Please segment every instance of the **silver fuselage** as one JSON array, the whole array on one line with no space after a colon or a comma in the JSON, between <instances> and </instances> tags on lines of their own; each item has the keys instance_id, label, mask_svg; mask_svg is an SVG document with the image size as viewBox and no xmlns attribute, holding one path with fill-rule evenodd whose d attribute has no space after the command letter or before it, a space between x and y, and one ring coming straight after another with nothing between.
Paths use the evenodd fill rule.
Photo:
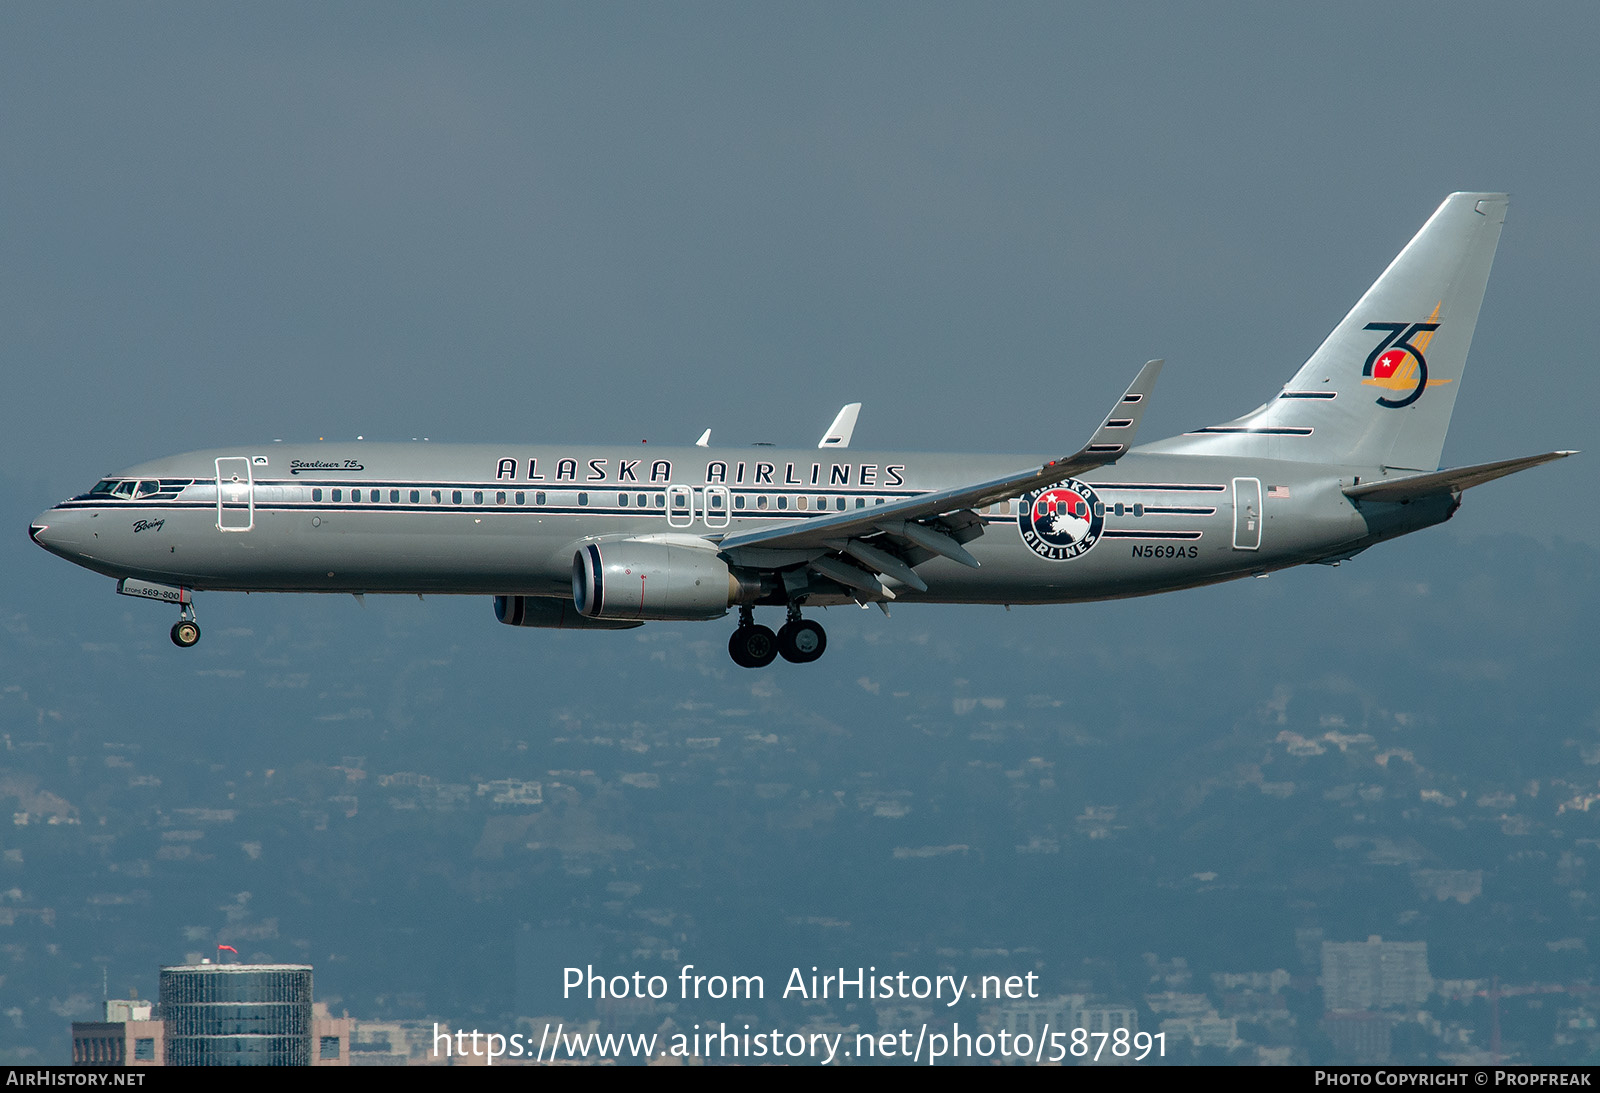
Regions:
<instances>
[{"instance_id":1,"label":"silver fuselage","mask_svg":"<svg viewBox=\"0 0 1600 1093\"><path fill-rule=\"evenodd\" d=\"M196 590L519 595L570 599L574 550L594 539L658 537L713 546L732 534L890 502L1017 471L1042 457L775 449L762 446L743 449L351 443L265 446L189 453L143 463L108 477L140 484L145 496L79 495L37 518L34 539L53 552L98 573ZM1449 494L1401 505L1351 501L1340 489L1382 470L1279 460L1150 453L1135 449L1116 463L1081 476L1104 510L1093 545L1066 559L1046 557L1026 543L1016 501L982 506L983 534L966 543L979 569L936 557L918 564L927 592L886 581L900 601L1028 604L1110 599L1196 586L1354 553L1375 542L1447 520L1459 499Z\"/></svg>"}]
</instances>

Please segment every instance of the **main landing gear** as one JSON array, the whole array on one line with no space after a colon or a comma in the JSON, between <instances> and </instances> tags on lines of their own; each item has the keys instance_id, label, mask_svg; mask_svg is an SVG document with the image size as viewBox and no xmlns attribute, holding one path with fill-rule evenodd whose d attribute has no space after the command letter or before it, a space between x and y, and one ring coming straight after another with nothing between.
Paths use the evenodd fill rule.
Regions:
<instances>
[{"instance_id":1,"label":"main landing gear","mask_svg":"<svg viewBox=\"0 0 1600 1093\"><path fill-rule=\"evenodd\" d=\"M196 620L195 612L192 604L186 603L180 606L180 620L171 628L170 635L174 644L181 648L190 648L200 641L201 632Z\"/></svg>"},{"instance_id":2,"label":"main landing gear","mask_svg":"<svg viewBox=\"0 0 1600 1093\"><path fill-rule=\"evenodd\" d=\"M729 654L740 667L759 668L768 666L779 656L793 663L809 663L819 658L826 650L827 640L823 627L814 621L803 619L797 605L791 604L787 621L776 634L768 627L756 624L753 619L753 609L748 606L740 607L740 624L729 640Z\"/></svg>"}]
</instances>

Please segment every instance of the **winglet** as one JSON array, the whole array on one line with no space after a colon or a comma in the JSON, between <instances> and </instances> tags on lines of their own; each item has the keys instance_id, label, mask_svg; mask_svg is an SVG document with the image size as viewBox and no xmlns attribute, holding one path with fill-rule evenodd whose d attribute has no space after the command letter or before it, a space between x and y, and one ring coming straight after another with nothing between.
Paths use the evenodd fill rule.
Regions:
<instances>
[{"instance_id":1,"label":"winglet","mask_svg":"<svg viewBox=\"0 0 1600 1093\"><path fill-rule=\"evenodd\" d=\"M859 413L862 404L858 402L844 405L816 447L820 448L848 448Z\"/></svg>"},{"instance_id":2,"label":"winglet","mask_svg":"<svg viewBox=\"0 0 1600 1093\"><path fill-rule=\"evenodd\" d=\"M1132 446L1150 395L1164 364L1162 359L1148 361L1083 450L1084 455L1110 455L1112 461L1128 451Z\"/></svg>"}]
</instances>

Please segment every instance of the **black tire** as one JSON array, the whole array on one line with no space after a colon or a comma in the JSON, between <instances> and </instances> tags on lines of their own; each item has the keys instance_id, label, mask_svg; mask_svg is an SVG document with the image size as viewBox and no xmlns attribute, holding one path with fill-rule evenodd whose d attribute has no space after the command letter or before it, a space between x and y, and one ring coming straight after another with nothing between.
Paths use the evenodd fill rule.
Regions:
<instances>
[{"instance_id":1,"label":"black tire","mask_svg":"<svg viewBox=\"0 0 1600 1093\"><path fill-rule=\"evenodd\" d=\"M172 627L170 634L172 642L180 648L188 648L194 646L199 641L201 633L200 629L196 623L186 620L181 620Z\"/></svg>"},{"instance_id":2,"label":"black tire","mask_svg":"<svg viewBox=\"0 0 1600 1093\"><path fill-rule=\"evenodd\" d=\"M758 668L769 666L776 658L779 650L777 637L770 628L760 625L740 626L729 639L729 654L739 667Z\"/></svg>"},{"instance_id":3,"label":"black tire","mask_svg":"<svg viewBox=\"0 0 1600 1093\"><path fill-rule=\"evenodd\" d=\"M801 619L788 622L779 631L777 637L778 652L787 660L793 663L810 663L821 657L826 649L827 641L824 629L814 621Z\"/></svg>"}]
</instances>

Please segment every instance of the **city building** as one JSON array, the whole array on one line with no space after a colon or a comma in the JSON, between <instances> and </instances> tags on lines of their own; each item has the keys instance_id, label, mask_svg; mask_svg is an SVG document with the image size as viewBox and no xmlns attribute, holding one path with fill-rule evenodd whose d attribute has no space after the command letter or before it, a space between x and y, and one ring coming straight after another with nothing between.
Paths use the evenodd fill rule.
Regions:
<instances>
[{"instance_id":1,"label":"city building","mask_svg":"<svg viewBox=\"0 0 1600 1093\"><path fill-rule=\"evenodd\" d=\"M160 1004L164 1027L167 1065L310 1065L312 1061L312 968L308 965L274 964L215 964L204 960L199 964L162 967L160 975Z\"/></svg>"},{"instance_id":2,"label":"city building","mask_svg":"<svg viewBox=\"0 0 1600 1093\"><path fill-rule=\"evenodd\" d=\"M359 1024L348 1016L332 1017L325 1004L312 1002L312 968L307 965L214 964L206 961L161 968L160 1007L142 999L104 1001L104 1021L72 1023L72 1065L145 1067L175 1065L290 1065L351 1066L353 1033Z\"/></svg>"},{"instance_id":3,"label":"city building","mask_svg":"<svg viewBox=\"0 0 1600 1093\"><path fill-rule=\"evenodd\" d=\"M1379 935L1371 935L1366 942L1322 942L1322 984L1326 1010L1330 1012L1354 1012L1393 1007L1414 1008L1425 1002L1433 990L1433 981L1428 968L1426 942L1384 942Z\"/></svg>"},{"instance_id":4,"label":"city building","mask_svg":"<svg viewBox=\"0 0 1600 1093\"><path fill-rule=\"evenodd\" d=\"M149 1001L129 1000L105 1000L104 1005L104 1020L99 1022L74 1022L72 1026L72 1064L90 1066L158 1066L164 1064L164 1026L160 1020L152 1019L152 1005Z\"/></svg>"}]
</instances>

